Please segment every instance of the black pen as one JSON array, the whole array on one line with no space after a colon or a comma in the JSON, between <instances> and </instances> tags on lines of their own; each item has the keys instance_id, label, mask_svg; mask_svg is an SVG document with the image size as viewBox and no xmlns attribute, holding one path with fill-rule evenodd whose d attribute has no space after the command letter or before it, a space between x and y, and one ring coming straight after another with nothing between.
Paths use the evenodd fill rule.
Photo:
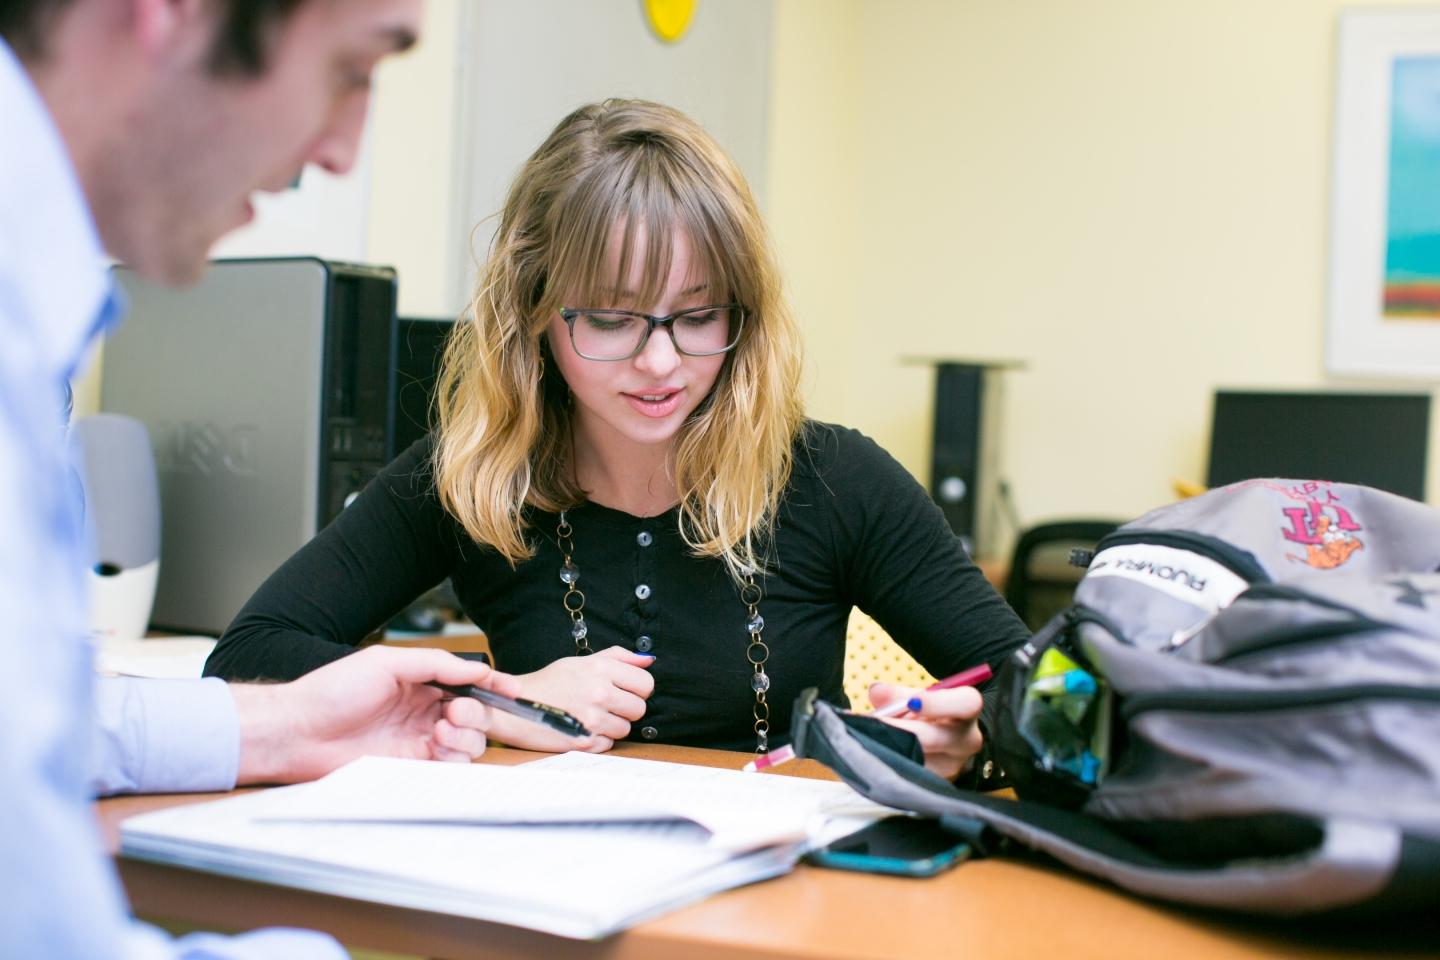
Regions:
<instances>
[{"instance_id":1,"label":"black pen","mask_svg":"<svg viewBox=\"0 0 1440 960\"><path fill-rule=\"evenodd\" d=\"M433 681L428 684L456 697L467 697L475 699L491 707L549 727L568 736L579 737L589 736L590 732L578 719L559 708L521 698L511 698L474 685L449 685Z\"/></svg>"}]
</instances>

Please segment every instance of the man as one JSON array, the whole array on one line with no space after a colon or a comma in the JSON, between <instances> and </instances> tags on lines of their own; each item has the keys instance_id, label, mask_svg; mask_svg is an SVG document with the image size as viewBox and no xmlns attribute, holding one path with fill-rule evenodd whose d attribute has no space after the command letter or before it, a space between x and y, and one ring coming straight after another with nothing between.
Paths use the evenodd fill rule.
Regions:
<instances>
[{"instance_id":1,"label":"man","mask_svg":"<svg viewBox=\"0 0 1440 960\"><path fill-rule=\"evenodd\" d=\"M87 343L117 320L120 312L101 248L160 282L185 283L200 276L211 244L253 215L249 197L257 190L281 190L308 163L339 173L352 166L364 121L371 73L380 59L415 42L421 0L0 0L0 569L0 642L8 682L0 713L0 956L35 958L132 956L327 957L341 953L330 939L297 931L268 931L231 939L203 935L175 942L128 919L114 873L103 857L88 800L92 787L102 792L228 789L235 783L310 779L366 752L467 761L482 751L489 713L469 698L444 703L427 682L478 683L513 695L516 681L437 651L366 650L288 685L227 686L217 681L96 681L83 637L85 618L80 527L63 463L63 391Z\"/></svg>"}]
</instances>

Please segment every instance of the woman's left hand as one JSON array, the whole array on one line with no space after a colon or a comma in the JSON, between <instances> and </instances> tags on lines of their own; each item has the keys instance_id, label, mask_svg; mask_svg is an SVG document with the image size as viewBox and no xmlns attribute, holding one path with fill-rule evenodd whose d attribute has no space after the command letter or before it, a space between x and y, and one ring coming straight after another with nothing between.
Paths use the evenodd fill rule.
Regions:
<instances>
[{"instance_id":1,"label":"woman's left hand","mask_svg":"<svg viewBox=\"0 0 1440 960\"><path fill-rule=\"evenodd\" d=\"M954 780L984 744L978 721L983 702L980 692L971 687L934 690L921 690L877 682L868 689L871 702L878 709L896 700L918 698L921 708L884 721L914 733L924 751L926 768L948 780Z\"/></svg>"}]
</instances>

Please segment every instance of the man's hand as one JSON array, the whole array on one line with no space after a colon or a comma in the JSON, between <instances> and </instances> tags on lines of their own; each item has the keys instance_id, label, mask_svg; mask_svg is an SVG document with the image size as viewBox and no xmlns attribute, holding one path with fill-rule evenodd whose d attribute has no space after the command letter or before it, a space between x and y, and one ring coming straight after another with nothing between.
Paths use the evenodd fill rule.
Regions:
<instances>
[{"instance_id":1,"label":"man's hand","mask_svg":"<svg viewBox=\"0 0 1440 960\"><path fill-rule=\"evenodd\" d=\"M482 754L493 717L491 710L469 697L443 701L443 692L425 684L433 680L448 684L475 684L512 697L519 693L519 681L488 666L433 649L400 649L374 645L285 684L231 684L241 727L239 783L286 783L315 779L363 754L467 762Z\"/></svg>"}]
</instances>

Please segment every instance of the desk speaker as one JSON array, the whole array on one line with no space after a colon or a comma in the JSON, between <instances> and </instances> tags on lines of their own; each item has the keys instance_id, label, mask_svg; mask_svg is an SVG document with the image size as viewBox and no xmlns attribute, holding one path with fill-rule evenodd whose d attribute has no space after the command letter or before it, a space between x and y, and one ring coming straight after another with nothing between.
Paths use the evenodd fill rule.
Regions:
<instances>
[{"instance_id":1,"label":"desk speaker","mask_svg":"<svg viewBox=\"0 0 1440 960\"><path fill-rule=\"evenodd\" d=\"M101 640L133 640L145 636L154 601L160 566L160 506L156 467L149 436L144 424L134 418L113 414L101 414L75 419L70 430L71 455L83 487L86 527L95 553L88 573L92 600L91 627Z\"/></svg>"},{"instance_id":2,"label":"desk speaker","mask_svg":"<svg viewBox=\"0 0 1440 960\"><path fill-rule=\"evenodd\" d=\"M994 556L996 547L998 496L998 446L1001 402L999 369L993 365L951 362L937 362L931 469L931 494L970 555L983 558Z\"/></svg>"}]
</instances>

